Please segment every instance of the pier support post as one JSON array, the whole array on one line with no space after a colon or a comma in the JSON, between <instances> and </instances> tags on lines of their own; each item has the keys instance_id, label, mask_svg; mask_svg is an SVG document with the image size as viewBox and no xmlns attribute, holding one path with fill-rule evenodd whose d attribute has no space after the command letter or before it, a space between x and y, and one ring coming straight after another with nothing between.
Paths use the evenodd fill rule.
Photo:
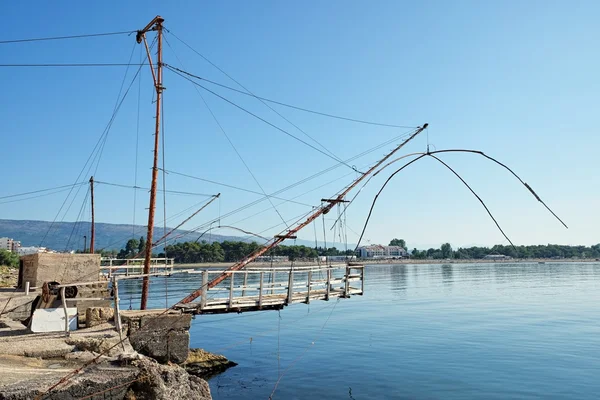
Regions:
<instances>
[{"instance_id":1,"label":"pier support post","mask_svg":"<svg viewBox=\"0 0 600 400\"><path fill-rule=\"evenodd\" d=\"M246 289L248 281L248 272L245 272L244 274L243 287L242 292L242 296L243 298L246 294Z\"/></svg>"},{"instance_id":2,"label":"pier support post","mask_svg":"<svg viewBox=\"0 0 600 400\"><path fill-rule=\"evenodd\" d=\"M327 269L326 274L327 277L326 282L326 296L325 300L328 301L330 297L331 283L331 269Z\"/></svg>"},{"instance_id":3,"label":"pier support post","mask_svg":"<svg viewBox=\"0 0 600 400\"><path fill-rule=\"evenodd\" d=\"M347 298L349 297L349 285L350 267L348 266L346 266L345 274L344 291L344 297Z\"/></svg>"},{"instance_id":4,"label":"pier support post","mask_svg":"<svg viewBox=\"0 0 600 400\"><path fill-rule=\"evenodd\" d=\"M309 304L310 302L311 285L312 277L312 270L309 270L307 274L307 292L306 303Z\"/></svg>"},{"instance_id":5,"label":"pier support post","mask_svg":"<svg viewBox=\"0 0 600 400\"><path fill-rule=\"evenodd\" d=\"M290 270L289 274L288 289L287 304L292 304L293 298L293 293L294 275L294 271L292 270Z\"/></svg>"},{"instance_id":6,"label":"pier support post","mask_svg":"<svg viewBox=\"0 0 600 400\"><path fill-rule=\"evenodd\" d=\"M201 295L200 306L200 310L203 310L206 305L206 301L208 288L208 270L204 270L202 273L202 286Z\"/></svg>"},{"instance_id":7,"label":"pier support post","mask_svg":"<svg viewBox=\"0 0 600 400\"><path fill-rule=\"evenodd\" d=\"M363 295L364 291L364 267L365 266L361 267L361 293L359 294Z\"/></svg>"},{"instance_id":8,"label":"pier support post","mask_svg":"<svg viewBox=\"0 0 600 400\"><path fill-rule=\"evenodd\" d=\"M69 336L69 318L68 314L66 298L65 293L66 287L61 287L60 291L65 320L65 332L66 336Z\"/></svg>"},{"instance_id":9,"label":"pier support post","mask_svg":"<svg viewBox=\"0 0 600 400\"><path fill-rule=\"evenodd\" d=\"M262 309L263 291L264 274L265 273L261 271L260 274L259 294L259 309Z\"/></svg>"},{"instance_id":10,"label":"pier support post","mask_svg":"<svg viewBox=\"0 0 600 400\"><path fill-rule=\"evenodd\" d=\"M114 276L112 279L113 290L114 312L114 319L116 328L119 334L119 338L120 338L123 350L125 351L125 346L123 342L122 333L122 324L119 303L118 280Z\"/></svg>"},{"instance_id":11,"label":"pier support post","mask_svg":"<svg viewBox=\"0 0 600 400\"><path fill-rule=\"evenodd\" d=\"M229 296L228 309L231 309L233 301L234 283L234 272L231 272L230 279L230 291Z\"/></svg>"}]
</instances>

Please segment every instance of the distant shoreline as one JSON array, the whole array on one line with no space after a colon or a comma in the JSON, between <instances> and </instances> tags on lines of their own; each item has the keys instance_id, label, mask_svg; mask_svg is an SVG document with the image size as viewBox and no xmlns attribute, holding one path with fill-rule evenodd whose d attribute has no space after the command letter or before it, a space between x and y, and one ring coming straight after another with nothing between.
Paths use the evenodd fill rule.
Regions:
<instances>
[{"instance_id":1,"label":"distant shoreline","mask_svg":"<svg viewBox=\"0 0 600 400\"><path fill-rule=\"evenodd\" d=\"M370 260L366 262L362 262L364 266L373 265L382 265L401 264L405 265L418 264L440 265L453 264L508 264L519 263L523 264L544 263L600 263L600 260L592 259L549 259L537 258L535 259L522 259L500 260L471 259L449 260L440 260L436 259L426 260L409 259L395 260ZM174 268L206 268L211 267L224 269L229 267L234 263L222 262L216 263L191 263L175 264ZM288 262L254 262L248 265L251 267L268 267L272 265L277 267L288 266L292 263ZM295 266L314 266L319 265L315 262L303 261L297 261L292 264ZM343 264L343 262L331 262L335 265ZM359 259L356 263L361 263Z\"/></svg>"}]
</instances>

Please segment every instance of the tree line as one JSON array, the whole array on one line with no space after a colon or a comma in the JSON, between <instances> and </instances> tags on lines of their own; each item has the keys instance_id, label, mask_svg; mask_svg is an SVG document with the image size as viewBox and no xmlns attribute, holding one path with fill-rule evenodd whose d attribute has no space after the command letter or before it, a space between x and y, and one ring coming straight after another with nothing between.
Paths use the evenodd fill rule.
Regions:
<instances>
[{"instance_id":1,"label":"tree line","mask_svg":"<svg viewBox=\"0 0 600 400\"><path fill-rule=\"evenodd\" d=\"M481 259L488 255L502 255L520 259L535 258L567 258L596 259L600 258L600 244L589 246L579 246L557 245L553 244L543 245L515 246L496 245L492 247L478 247L476 246L465 248L460 247L454 251L449 243L445 243L438 249L431 248L427 250L418 250L415 248L410 252L411 258L420 259Z\"/></svg>"},{"instance_id":2,"label":"tree line","mask_svg":"<svg viewBox=\"0 0 600 400\"><path fill-rule=\"evenodd\" d=\"M419 259L481 259L488 255L502 255L520 259L535 258L565 258L600 259L600 244L589 246L572 246L551 244L545 245L515 246L496 245L492 247L460 247L456 250L448 243L444 243L438 248L430 248L426 250L419 250L415 248L408 252L410 258ZM262 246L255 242L231 241L209 243L203 240L202 242L183 242L166 246L166 253L169 258L174 258L176 263L231 262L235 262L250 254ZM288 257L290 261L299 260L312 260L319 256L329 256L354 255L353 250L342 251L336 248L310 247L302 245L279 245L264 255L283 256ZM115 257L120 259L131 258L135 256L143 257L146 243L144 237L138 239L130 239L122 250L105 250L100 253L105 257ZM400 246L407 249L406 240L396 238L390 241L390 246ZM153 254L153 257L164 257L164 253Z\"/></svg>"},{"instance_id":3,"label":"tree line","mask_svg":"<svg viewBox=\"0 0 600 400\"><path fill-rule=\"evenodd\" d=\"M166 256L174 259L176 263L234 262L238 261L255 251L263 246L255 242L229 241L209 243L205 241L199 242L183 242L165 246ZM312 260L319 256L333 256L349 254L354 254L352 250L345 251L339 250L334 247L328 248L319 247L315 248L302 245L280 245L266 253L265 256L283 256L288 257L290 261L299 260ZM120 259L131 258L135 256L144 257L143 251L145 247L145 241L143 237L139 239L130 239L120 251L112 250L106 250L101 252L102 257L112 257ZM152 255L158 257L164 257L164 252Z\"/></svg>"}]
</instances>

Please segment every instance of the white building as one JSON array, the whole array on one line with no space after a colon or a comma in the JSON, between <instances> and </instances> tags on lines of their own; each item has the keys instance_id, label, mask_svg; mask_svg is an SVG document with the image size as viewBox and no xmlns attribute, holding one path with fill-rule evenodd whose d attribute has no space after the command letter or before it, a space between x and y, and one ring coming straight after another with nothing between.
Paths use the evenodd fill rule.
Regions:
<instances>
[{"instance_id":1,"label":"white building","mask_svg":"<svg viewBox=\"0 0 600 400\"><path fill-rule=\"evenodd\" d=\"M0 249L6 250L17 253L21 245L20 241L16 241L11 238L3 237L1 238L0 239Z\"/></svg>"},{"instance_id":2,"label":"white building","mask_svg":"<svg viewBox=\"0 0 600 400\"><path fill-rule=\"evenodd\" d=\"M357 259L355 255L349 256L351 255L337 255L335 256L319 256L319 261L324 262L328 261L331 262L354 261Z\"/></svg>"},{"instance_id":3,"label":"white building","mask_svg":"<svg viewBox=\"0 0 600 400\"><path fill-rule=\"evenodd\" d=\"M405 249L399 246L370 245L371 246L363 246L358 249L358 253L360 258L381 258L385 259L396 258L401 258L409 256Z\"/></svg>"},{"instance_id":4,"label":"white building","mask_svg":"<svg viewBox=\"0 0 600 400\"><path fill-rule=\"evenodd\" d=\"M44 247L29 246L27 247L19 247L17 251L18 255L20 256L32 254L50 252Z\"/></svg>"}]
</instances>

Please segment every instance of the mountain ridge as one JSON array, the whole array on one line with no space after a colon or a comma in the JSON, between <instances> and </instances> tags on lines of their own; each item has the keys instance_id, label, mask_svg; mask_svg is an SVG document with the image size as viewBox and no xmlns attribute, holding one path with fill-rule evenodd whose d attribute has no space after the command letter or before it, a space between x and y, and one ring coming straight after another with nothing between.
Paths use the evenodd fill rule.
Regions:
<instances>
[{"instance_id":1,"label":"mountain ridge","mask_svg":"<svg viewBox=\"0 0 600 400\"><path fill-rule=\"evenodd\" d=\"M82 250L84 245L84 235L87 236L88 246L90 238L91 222L56 222L33 220L22 220L0 219L0 237L8 237L20 241L22 246L41 246L59 251ZM126 242L132 238L138 239L146 236L147 226L141 225L102 223L95 223L95 249L118 250L125 247ZM245 241L249 242L256 241L256 238L231 235L222 235L208 232L201 239L210 242L237 241ZM184 235L168 244L195 240L203 233L183 229L179 229L173 232L172 237ZM298 245L314 247L314 242L299 239L294 242ZM155 238L160 238L164 228L155 226ZM344 246L338 243L328 243L330 247L335 246ZM172 229L167 227L167 232Z\"/></svg>"}]
</instances>

